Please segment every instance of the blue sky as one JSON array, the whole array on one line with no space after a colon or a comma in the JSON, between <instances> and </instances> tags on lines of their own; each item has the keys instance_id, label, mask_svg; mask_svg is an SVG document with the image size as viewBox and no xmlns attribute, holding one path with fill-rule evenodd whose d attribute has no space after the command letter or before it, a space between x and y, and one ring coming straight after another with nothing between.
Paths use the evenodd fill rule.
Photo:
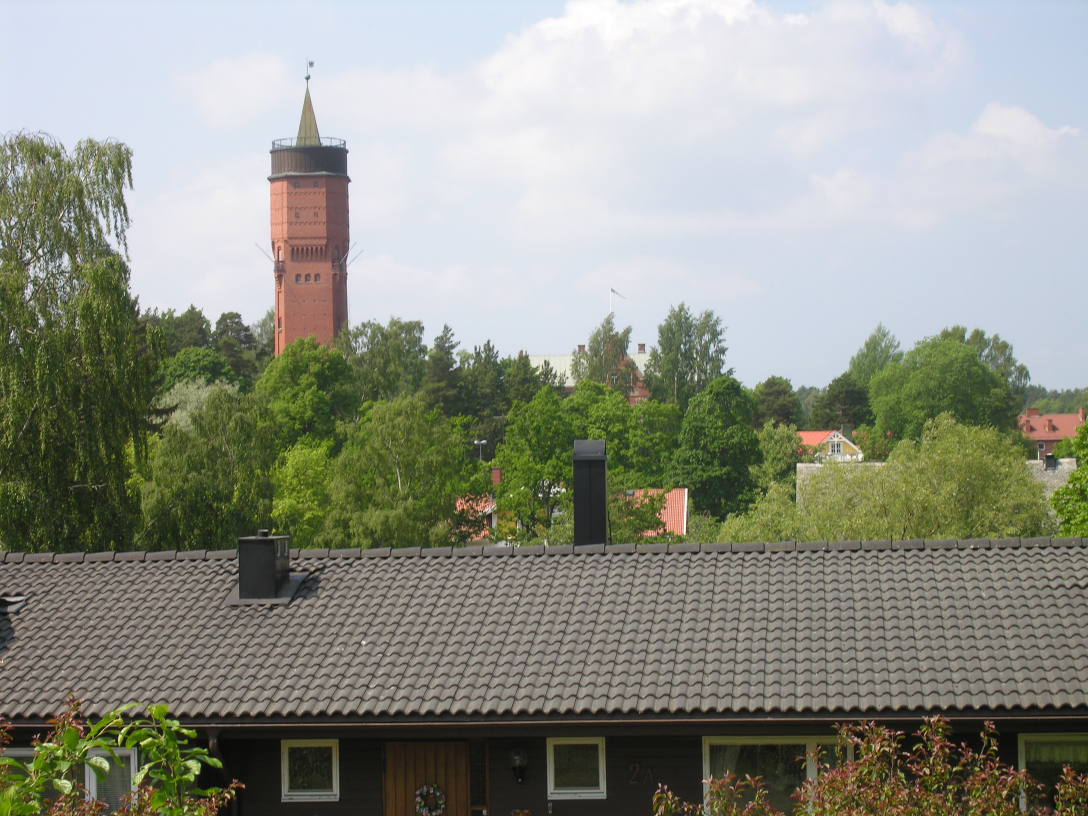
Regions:
<instances>
[{"instance_id":1,"label":"blue sky","mask_svg":"<svg viewBox=\"0 0 1088 816\"><path fill-rule=\"evenodd\" d=\"M748 386L776 373L798 384L826 385L880 321L908 345L955 322L1003 335L1038 383L1057 389L1088 385L1088 335L1079 324L1088 298L1088 2L838 3L669 0L554 2L158 3L0 3L0 130L46 130L70 146L83 136L120 138L136 153L130 243L134 288L145 306L239 311L252 322L272 304L271 265L253 244L268 245L268 146L297 129L305 58L315 60L311 89L321 133L348 141L353 237L364 252L349 270L349 311L353 322L396 316L424 321L428 340L448 322L466 348L490 338L503 353L568 353L607 314L609 286L628 297L615 302L618 321L651 346L670 303L715 310L728 327L728 361Z\"/></svg>"}]
</instances>

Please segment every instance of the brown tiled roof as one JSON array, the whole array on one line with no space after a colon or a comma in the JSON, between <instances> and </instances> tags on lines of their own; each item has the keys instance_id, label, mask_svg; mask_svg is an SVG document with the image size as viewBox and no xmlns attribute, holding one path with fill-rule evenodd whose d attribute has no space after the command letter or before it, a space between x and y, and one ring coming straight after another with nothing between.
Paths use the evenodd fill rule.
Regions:
<instances>
[{"instance_id":1,"label":"brown tiled roof","mask_svg":"<svg viewBox=\"0 0 1088 816\"><path fill-rule=\"evenodd\" d=\"M309 551L294 555L292 569L309 575L290 605L225 605L236 578L234 551L71 556L0 554L0 596L30 596L21 611L0 615L0 714L19 720L54 715L68 691L86 698L92 715L129 701L166 701L178 715L197 721L258 717L333 716L355 721L469 717L839 715L881 712L1088 709L1088 547L1079 539L997 541L871 542L591 547L575 554L570 547Z\"/></svg>"}]
</instances>

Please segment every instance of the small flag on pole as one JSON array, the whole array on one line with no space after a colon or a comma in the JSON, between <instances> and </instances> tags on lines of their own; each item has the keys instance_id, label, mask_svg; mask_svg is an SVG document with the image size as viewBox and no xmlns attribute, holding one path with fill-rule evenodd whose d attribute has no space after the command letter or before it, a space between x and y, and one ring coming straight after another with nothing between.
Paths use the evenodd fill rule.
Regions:
<instances>
[{"instance_id":1,"label":"small flag on pole","mask_svg":"<svg viewBox=\"0 0 1088 816\"><path fill-rule=\"evenodd\" d=\"M612 301L612 295L614 294L618 296L622 299L626 299L626 297L619 293L613 288L610 287L609 300L609 315L613 314Z\"/></svg>"}]
</instances>

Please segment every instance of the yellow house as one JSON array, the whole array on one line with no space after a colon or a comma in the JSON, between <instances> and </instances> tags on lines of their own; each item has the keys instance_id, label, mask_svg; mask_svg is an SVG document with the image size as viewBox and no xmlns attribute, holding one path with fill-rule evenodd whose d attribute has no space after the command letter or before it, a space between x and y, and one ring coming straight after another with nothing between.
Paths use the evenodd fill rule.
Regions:
<instances>
[{"instance_id":1,"label":"yellow house","mask_svg":"<svg viewBox=\"0 0 1088 816\"><path fill-rule=\"evenodd\" d=\"M818 462L830 461L835 462L860 462L864 459L864 455L858 445L839 430L825 431L802 431L798 432L803 445L812 449Z\"/></svg>"}]
</instances>

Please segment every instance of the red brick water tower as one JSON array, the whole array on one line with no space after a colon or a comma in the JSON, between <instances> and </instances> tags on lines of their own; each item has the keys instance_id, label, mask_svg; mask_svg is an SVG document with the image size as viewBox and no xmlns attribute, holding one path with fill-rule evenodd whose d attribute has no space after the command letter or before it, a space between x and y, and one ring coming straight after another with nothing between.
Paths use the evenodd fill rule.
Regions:
<instances>
[{"instance_id":1,"label":"red brick water tower","mask_svg":"<svg viewBox=\"0 0 1088 816\"><path fill-rule=\"evenodd\" d=\"M297 138L274 140L271 152L271 235L275 281L275 354L279 355L288 344L301 337L314 336L319 343L328 344L347 321L347 255L349 248L349 225L347 151L344 140L320 138L307 83L307 88Z\"/></svg>"}]
</instances>

